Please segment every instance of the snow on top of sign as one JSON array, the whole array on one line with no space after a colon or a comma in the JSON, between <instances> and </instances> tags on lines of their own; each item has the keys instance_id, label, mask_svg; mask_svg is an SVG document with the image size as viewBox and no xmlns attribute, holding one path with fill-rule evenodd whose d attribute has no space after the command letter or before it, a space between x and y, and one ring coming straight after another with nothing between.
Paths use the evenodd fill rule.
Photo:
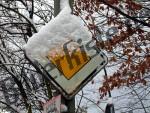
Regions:
<instances>
[{"instance_id":1,"label":"snow on top of sign","mask_svg":"<svg viewBox=\"0 0 150 113\"><path fill-rule=\"evenodd\" d=\"M34 59L42 61L49 53L49 51L55 48L55 51L59 52L62 51L62 45L70 40L78 41L76 40L81 39L82 39L82 43L85 43L90 40L92 36L87 27L85 27L82 21L79 17L76 16L71 14L71 9L69 6L68 0L62 0L60 6L61 4L61 12L54 18L48 23L40 29L38 33L35 34L30 38L25 46L26 53L29 58L33 60ZM76 46L78 44L76 43L72 44L70 44L70 47L67 48L74 48L71 46Z\"/></svg>"}]
</instances>

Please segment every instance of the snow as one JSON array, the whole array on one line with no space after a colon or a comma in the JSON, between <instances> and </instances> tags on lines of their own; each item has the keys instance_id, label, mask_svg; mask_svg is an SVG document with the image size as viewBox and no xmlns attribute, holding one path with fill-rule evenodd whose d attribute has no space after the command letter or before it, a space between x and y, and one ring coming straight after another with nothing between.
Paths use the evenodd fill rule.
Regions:
<instances>
[{"instance_id":1,"label":"snow","mask_svg":"<svg viewBox=\"0 0 150 113\"><path fill-rule=\"evenodd\" d=\"M35 34L30 38L25 46L26 53L29 58L33 60L44 61L43 59L48 55L50 50L52 50L56 52L56 53L60 53L62 50L62 45L70 40L76 41L73 43L72 43L69 45L68 46L69 49L74 49L73 47L79 46L78 45L76 42L78 39L82 39L82 44L86 43L87 42L91 39L92 35L91 34L88 30L87 27L85 27L82 21L79 17L76 16L71 14L71 8L69 7L68 0L64 0L62 1L61 2L61 12L54 18L48 23L40 29L38 33Z\"/></svg>"}]
</instances>

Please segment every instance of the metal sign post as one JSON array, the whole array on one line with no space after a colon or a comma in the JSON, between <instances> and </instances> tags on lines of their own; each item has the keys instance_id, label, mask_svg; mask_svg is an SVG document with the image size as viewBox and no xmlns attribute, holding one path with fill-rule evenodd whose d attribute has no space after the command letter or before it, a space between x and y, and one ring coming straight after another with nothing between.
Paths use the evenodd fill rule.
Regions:
<instances>
[{"instance_id":1,"label":"metal sign post","mask_svg":"<svg viewBox=\"0 0 150 113\"><path fill-rule=\"evenodd\" d=\"M115 113L114 106L113 104L107 104L105 111L105 113Z\"/></svg>"},{"instance_id":2,"label":"metal sign post","mask_svg":"<svg viewBox=\"0 0 150 113\"><path fill-rule=\"evenodd\" d=\"M75 111L75 107L74 102L75 104L75 99L74 97L88 82L100 72L100 70L104 68L108 61L107 58L103 52L98 49L94 46L91 47L90 44L91 46L92 41L90 41L86 44L81 46L71 54L68 54L68 51L65 45L64 48L65 54L63 57L59 57L55 59L51 59L48 55L46 58L48 59L45 59L44 63L39 61L35 63L33 62L28 58L33 64L35 68L55 86L55 88L66 98L62 98L62 102L68 107L68 113L75 113L71 111ZM66 45L69 43L71 42L67 42Z\"/></svg>"},{"instance_id":3,"label":"metal sign post","mask_svg":"<svg viewBox=\"0 0 150 113\"><path fill-rule=\"evenodd\" d=\"M28 58L32 63L37 70L54 85L57 90L62 94L62 102L64 99L64 104L66 104L68 108L68 113L75 113L75 100L74 96L91 80L93 79L107 63L108 61L106 55L95 46L91 46L93 45L93 41L92 40L86 43L87 44L82 44L82 39L78 39L75 43L79 43L78 44L78 48L75 49L70 52L68 49L68 44L74 43L71 39L70 41L63 44L63 55L59 54L58 55L53 57L49 54L41 61L39 60L35 63L30 60L30 58ZM47 113L51 112L51 108L55 108L60 105L50 105L53 103L49 102L45 108L46 112ZM59 11L56 10L59 7L56 7L58 5L60 5L60 0L54 0L55 4L54 2L56 9L55 13L56 15ZM57 101L57 98L55 102L54 100L56 99L52 100L55 104ZM49 53L52 53L52 50L50 50ZM70 0L70 4L72 0Z\"/></svg>"}]
</instances>

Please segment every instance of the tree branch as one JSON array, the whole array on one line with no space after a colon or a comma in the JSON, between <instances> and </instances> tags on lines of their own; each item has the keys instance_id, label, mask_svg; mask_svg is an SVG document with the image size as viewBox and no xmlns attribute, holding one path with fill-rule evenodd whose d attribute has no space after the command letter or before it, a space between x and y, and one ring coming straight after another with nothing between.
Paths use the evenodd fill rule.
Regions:
<instances>
[{"instance_id":1,"label":"tree branch","mask_svg":"<svg viewBox=\"0 0 150 113\"><path fill-rule=\"evenodd\" d=\"M16 13L25 19L30 25L33 29L36 34L37 32L37 31L32 22L22 14L15 10L9 7L3 6L5 5L0 4L0 7L2 7L9 10L14 12L15 13Z\"/></svg>"},{"instance_id":2,"label":"tree branch","mask_svg":"<svg viewBox=\"0 0 150 113\"><path fill-rule=\"evenodd\" d=\"M130 16L127 14L123 12L119 9L116 7L112 5L107 2L105 1L107 0L100 0L101 2L113 9L123 16L124 16L132 20L141 24L145 26L150 27L150 24L147 23L142 21Z\"/></svg>"}]
</instances>

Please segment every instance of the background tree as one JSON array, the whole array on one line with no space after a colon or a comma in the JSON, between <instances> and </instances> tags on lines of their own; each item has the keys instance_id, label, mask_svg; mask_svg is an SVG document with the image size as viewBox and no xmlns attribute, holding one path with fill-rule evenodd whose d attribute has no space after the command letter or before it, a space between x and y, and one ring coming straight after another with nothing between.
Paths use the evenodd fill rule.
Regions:
<instances>
[{"instance_id":1,"label":"background tree","mask_svg":"<svg viewBox=\"0 0 150 113\"><path fill-rule=\"evenodd\" d=\"M38 71L39 70L34 69L33 67L24 56L23 45L27 42L29 38L32 34L37 32L39 27L40 27L46 23L50 20L51 20L53 13L53 6L52 8L53 2L51 1L29 0L1 0L0 3L0 43L0 77L1 77L0 82L0 90L1 94L0 98L0 103L1 109L4 109L9 110L14 113L18 112L19 113L27 110L31 103L32 109L36 112L42 109L42 103L46 100L51 97L49 90L49 83L47 83Z\"/></svg>"},{"instance_id":2,"label":"background tree","mask_svg":"<svg viewBox=\"0 0 150 113\"><path fill-rule=\"evenodd\" d=\"M93 0L89 1L85 0L78 0L75 4L75 14L82 17L89 29L93 34L93 39L97 41L97 46L104 50L109 57L109 63L107 67L117 66L114 72L108 75L109 77L104 79L103 85L99 89L101 97L102 98L107 95L109 91L113 90L116 88L124 88L121 86L127 86L131 88L132 93L134 89L137 97L141 97L139 86L142 90L149 88L150 54L150 50L149 46L150 42L149 38L150 34L150 15L145 13L150 11L149 6L150 2L146 1L138 0L139 1L131 0ZM145 108L147 99L143 103L145 97L141 98L138 98L138 103L140 100L142 108L139 109L144 109L144 113L148 112L148 108ZM147 92L145 96L148 97L149 93ZM135 91L134 87L138 87Z\"/></svg>"}]
</instances>

